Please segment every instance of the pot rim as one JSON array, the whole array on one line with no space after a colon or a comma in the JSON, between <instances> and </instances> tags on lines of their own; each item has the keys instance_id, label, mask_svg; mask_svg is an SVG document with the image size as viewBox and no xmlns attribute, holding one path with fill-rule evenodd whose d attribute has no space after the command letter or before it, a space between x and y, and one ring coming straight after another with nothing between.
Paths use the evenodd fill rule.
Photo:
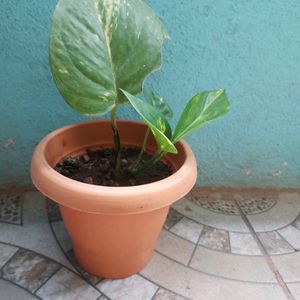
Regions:
<instances>
[{"instance_id":1,"label":"pot rim","mask_svg":"<svg viewBox=\"0 0 300 300\"><path fill-rule=\"evenodd\" d=\"M45 136L37 146L34 152L31 165L31 176L33 184L46 196L62 205L70 207L79 210L98 213L127 214L152 210L168 206L185 195L195 185L197 174L197 164L193 152L186 142L182 140L178 142L181 145L186 157L184 162L178 170L168 177L155 182L136 186L116 187L101 186L84 183L71 179L62 175L53 169L46 160L45 153L48 143L57 136L68 130L75 129L79 126L87 126L90 124L111 122L108 120L91 120L77 123L65 126L54 131ZM132 124L145 125L144 123L126 120L118 120L118 124ZM163 198L161 197L162 193L166 196Z\"/></svg>"}]
</instances>

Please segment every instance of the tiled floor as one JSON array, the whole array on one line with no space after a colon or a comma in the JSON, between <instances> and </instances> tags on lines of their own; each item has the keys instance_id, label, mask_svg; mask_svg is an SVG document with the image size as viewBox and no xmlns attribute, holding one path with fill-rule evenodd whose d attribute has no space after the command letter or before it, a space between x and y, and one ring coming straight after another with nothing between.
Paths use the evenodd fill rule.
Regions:
<instances>
[{"instance_id":1,"label":"tiled floor","mask_svg":"<svg viewBox=\"0 0 300 300\"><path fill-rule=\"evenodd\" d=\"M82 300L181 300L185 299L206 300L300 300L300 195L298 191L194 190L191 194L178 202L171 208L164 228L158 240L154 257L148 266L138 274L124 280L107 280L90 275L80 268L73 253L70 239L61 218L56 204L46 199L37 192L4 191L0 192L0 300L17 299Z\"/></svg>"}]
</instances>

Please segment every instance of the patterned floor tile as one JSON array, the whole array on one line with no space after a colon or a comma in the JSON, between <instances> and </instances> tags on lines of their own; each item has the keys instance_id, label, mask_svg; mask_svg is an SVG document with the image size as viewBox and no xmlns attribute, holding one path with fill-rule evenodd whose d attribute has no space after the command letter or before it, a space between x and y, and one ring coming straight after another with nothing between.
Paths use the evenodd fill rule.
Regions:
<instances>
[{"instance_id":1,"label":"patterned floor tile","mask_svg":"<svg viewBox=\"0 0 300 300\"><path fill-rule=\"evenodd\" d=\"M156 250L165 255L181 263L186 264L188 263L194 250L195 246L194 244L179 237L165 230L163 230L160 234L156 244Z\"/></svg>"},{"instance_id":2,"label":"patterned floor tile","mask_svg":"<svg viewBox=\"0 0 300 300\"><path fill-rule=\"evenodd\" d=\"M217 250L225 252L230 252L229 236L227 231L221 230L206 226L204 226L203 230L200 237L199 244L205 247L215 250Z\"/></svg>"},{"instance_id":3,"label":"patterned floor tile","mask_svg":"<svg viewBox=\"0 0 300 300\"><path fill-rule=\"evenodd\" d=\"M61 250L50 227L47 215L45 198L39 193L30 191L23 194L23 226L18 226L0 222L0 241L19 246L39 253L71 268L70 264Z\"/></svg>"},{"instance_id":4,"label":"patterned floor tile","mask_svg":"<svg viewBox=\"0 0 300 300\"><path fill-rule=\"evenodd\" d=\"M249 215L258 214L267 211L273 207L276 203L275 197L267 196L268 195L250 194L241 193L237 194L232 194L224 191L222 192L217 191L208 193L204 193L200 191L192 191L187 197L192 201L201 207L214 212L219 213L231 215L240 215L240 210L236 204L235 200L237 200L244 214Z\"/></svg>"},{"instance_id":5,"label":"patterned floor tile","mask_svg":"<svg viewBox=\"0 0 300 300\"><path fill-rule=\"evenodd\" d=\"M275 198L270 196L256 195L245 195L241 194L239 195L235 195L235 199L236 199L241 209L245 215L250 215L259 214L265 212L269 210L276 204L276 200Z\"/></svg>"},{"instance_id":6,"label":"patterned floor tile","mask_svg":"<svg viewBox=\"0 0 300 300\"><path fill-rule=\"evenodd\" d=\"M46 210L44 197L37 193L24 193L23 226L0 223L0 267L3 271L3 277L31 291L37 291L37 295L43 299L52 300L127 300L143 299L164 300L213 300L217 299L228 300L264 300L269 299L286 300L284 294L260 250L257 242L251 234L248 225L239 214L241 208L257 232L262 243L295 297L299 297L300 267L300 252L295 252L292 247L300 248L300 220L290 225L300 212L300 197L294 193L280 193L278 198L237 192L232 194L214 191L213 195L204 193L196 199L184 199L174 204L170 211L165 227L158 239L154 257L148 266L137 275L121 280L106 280L87 274L78 265L71 249L71 241L63 224L56 203L48 202ZM1 239L5 242L32 249L66 265L64 253L79 272L74 273L55 263L37 254L2 244ZM105 296L101 295L93 286L99 287ZM58 246L54 237L56 237L64 252ZM279 232L271 231L275 228Z\"/></svg>"},{"instance_id":7,"label":"patterned floor tile","mask_svg":"<svg viewBox=\"0 0 300 300\"><path fill-rule=\"evenodd\" d=\"M191 267L201 272L229 279L245 281L245 282L266 283L277 283L276 279L265 260L263 256L255 256L235 255L212 250L205 248L198 246L191 261L190 266Z\"/></svg>"},{"instance_id":8,"label":"patterned floor tile","mask_svg":"<svg viewBox=\"0 0 300 300\"><path fill-rule=\"evenodd\" d=\"M276 267L279 271L281 275L286 283L300 282L300 252L293 252L295 253L285 255L281 255L273 256L271 257Z\"/></svg>"},{"instance_id":9,"label":"patterned floor tile","mask_svg":"<svg viewBox=\"0 0 300 300\"><path fill-rule=\"evenodd\" d=\"M194 243L197 243L199 239L201 232L204 226L196 222L186 218L183 218L170 229L170 231L182 237L183 238L188 240Z\"/></svg>"},{"instance_id":10,"label":"patterned floor tile","mask_svg":"<svg viewBox=\"0 0 300 300\"><path fill-rule=\"evenodd\" d=\"M300 230L299 230L295 227L291 225L278 231L283 238L292 246L296 249L299 250L300 248Z\"/></svg>"},{"instance_id":11,"label":"patterned floor tile","mask_svg":"<svg viewBox=\"0 0 300 300\"><path fill-rule=\"evenodd\" d=\"M3 269L3 278L13 282L31 291L32 292L39 288L51 275L59 269L59 265L49 260L30 251L23 250L19 250L9 262Z\"/></svg>"},{"instance_id":12,"label":"patterned floor tile","mask_svg":"<svg viewBox=\"0 0 300 300\"><path fill-rule=\"evenodd\" d=\"M231 252L236 254L247 255L262 255L262 253L257 243L253 237L252 234L244 233L238 233L230 232L230 238Z\"/></svg>"},{"instance_id":13,"label":"patterned floor tile","mask_svg":"<svg viewBox=\"0 0 300 300\"><path fill-rule=\"evenodd\" d=\"M113 300L151 300L155 294L159 287L157 286L138 275L134 275L128 278L117 280L105 280L96 286L102 291L102 292Z\"/></svg>"},{"instance_id":14,"label":"patterned floor tile","mask_svg":"<svg viewBox=\"0 0 300 300\"><path fill-rule=\"evenodd\" d=\"M260 284L225 279L205 274L184 266L156 253L152 261L141 273L155 283L183 296L196 300L270 300L288 300L279 285L270 283L266 284L258 283Z\"/></svg>"},{"instance_id":15,"label":"patterned floor tile","mask_svg":"<svg viewBox=\"0 0 300 300\"><path fill-rule=\"evenodd\" d=\"M165 223L164 226L166 229L170 229L173 226L179 221L183 218L183 215L181 214L171 207L170 209Z\"/></svg>"},{"instance_id":16,"label":"patterned floor tile","mask_svg":"<svg viewBox=\"0 0 300 300\"><path fill-rule=\"evenodd\" d=\"M211 193L210 195L195 191L196 192L191 192L188 196L189 199L196 204L205 209L210 210L214 212L219 213L231 215L240 215L239 210L231 196L226 195L226 196L216 192L217 193Z\"/></svg>"},{"instance_id":17,"label":"patterned floor tile","mask_svg":"<svg viewBox=\"0 0 300 300\"><path fill-rule=\"evenodd\" d=\"M186 198L184 198L176 202L173 206L173 208L186 217L195 221L201 224L219 229L228 231L241 232L249 232L249 229L244 222L241 216L238 215L224 214L205 209L191 201Z\"/></svg>"},{"instance_id":18,"label":"patterned floor tile","mask_svg":"<svg viewBox=\"0 0 300 300\"><path fill-rule=\"evenodd\" d=\"M265 212L260 214L253 215L249 215L248 218L252 226L257 233L264 232L273 231L284 227L292 223L296 219L300 212L300 196L296 193L279 193L276 204L272 208Z\"/></svg>"},{"instance_id":19,"label":"patterned floor tile","mask_svg":"<svg viewBox=\"0 0 300 300\"><path fill-rule=\"evenodd\" d=\"M19 248L8 245L0 243L0 268L2 268L8 261L18 250L18 249Z\"/></svg>"},{"instance_id":20,"label":"patterned floor tile","mask_svg":"<svg viewBox=\"0 0 300 300\"><path fill-rule=\"evenodd\" d=\"M290 253L294 252L294 249L276 232L269 232L265 233L261 233L258 235L260 240L262 243L266 251L269 255L274 255Z\"/></svg>"},{"instance_id":21,"label":"patterned floor tile","mask_svg":"<svg viewBox=\"0 0 300 300\"><path fill-rule=\"evenodd\" d=\"M44 285L38 290L37 295L44 300L95 300L99 298L100 294L97 290L88 284L78 276L74 273L62 268L52 277L48 280L46 284Z\"/></svg>"},{"instance_id":22,"label":"patterned floor tile","mask_svg":"<svg viewBox=\"0 0 300 300\"><path fill-rule=\"evenodd\" d=\"M0 221L2 222L20 225L22 224L22 210L21 212L22 206L22 202L21 195L19 194L0 194Z\"/></svg>"}]
</instances>

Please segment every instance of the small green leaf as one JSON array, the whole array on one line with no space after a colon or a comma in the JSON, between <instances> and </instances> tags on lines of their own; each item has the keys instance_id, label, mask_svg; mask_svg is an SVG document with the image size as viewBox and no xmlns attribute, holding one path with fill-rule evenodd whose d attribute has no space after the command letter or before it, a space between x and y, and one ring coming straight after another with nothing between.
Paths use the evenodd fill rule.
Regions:
<instances>
[{"instance_id":1,"label":"small green leaf","mask_svg":"<svg viewBox=\"0 0 300 300\"><path fill-rule=\"evenodd\" d=\"M161 114L162 114L167 118L171 119L173 116L173 112L171 108L164 98L158 94L158 93L151 89L148 89L144 88L144 97L147 102L159 110Z\"/></svg>"},{"instance_id":2,"label":"small green leaf","mask_svg":"<svg viewBox=\"0 0 300 300\"><path fill-rule=\"evenodd\" d=\"M191 134L195 130L200 128L204 126L208 123L213 120L221 117L227 113L230 109L230 104L227 97L225 92L222 88L221 90L209 91L200 92L191 99L186 106L181 116L173 135L172 141L174 144L187 135Z\"/></svg>"},{"instance_id":3,"label":"small green leaf","mask_svg":"<svg viewBox=\"0 0 300 300\"><path fill-rule=\"evenodd\" d=\"M160 113L158 109L123 90L122 91L129 101L134 108L147 124L151 130L158 144L163 151L171 153L177 153L177 150L173 143L171 142L172 132L171 128L166 118Z\"/></svg>"}]
</instances>

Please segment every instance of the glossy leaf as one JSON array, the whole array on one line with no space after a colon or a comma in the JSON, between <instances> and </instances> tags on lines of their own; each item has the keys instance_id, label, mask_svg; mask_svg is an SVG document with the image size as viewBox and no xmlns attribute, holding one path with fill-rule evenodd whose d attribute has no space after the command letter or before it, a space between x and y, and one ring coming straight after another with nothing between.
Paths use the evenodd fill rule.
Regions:
<instances>
[{"instance_id":1,"label":"glossy leaf","mask_svg":"<svg viewBox=\"0 0 300 300\"><path fill-rule=\"evenodd\" d=\"M159 110L161 114L162 114L167 118L171 119L173 116L173 112L171 108L164 98L158 94L158 93L151 89L144 88L144 97L147 102Z\"/></svg>"},{"instance_id":2,"label":"glossy leaf","mask_svg":"<svg viewBox=\"0 0 300 300\"><path fill-rule=\"evenodd\" d=\"M191 134L194 131L204 126L208 123L213 120L221 117L227 113L230 109L230 105L225 91L222 88L221 90L200 92L191 99L186 106L181 116L173 135L172 142L175 143L187 135Z\"/></svg>"},{"instance_id":3,"label":"glossy leaf","mask_svg":"<svg viewBox=\"0 0 300 300\"><path fill-rule=\"evenodd\" d=\"M163 42L167 35L158 19L150 7L142 0L60 0L54 12L50 42L50 63L54 79L59 90L67 103L77 111L84 114L102 114L112 109L116 104L126 99L120 91L120 87L134 94L141 92L144 78L161 65L161 51Z\"/></svg>"},{"instance_id":4,"label":"glossy leaf","mask_svg":"<svg viewBox=\"0 0 300 300\"><path fill-rule=\"evenodd\" d=\"M151 130L158 144L163 151L173 153L177 153L177 150L173 143L171 142L172 132L171 128L166 118L160 112L160 111L151 105L140 99L123 90L122 90L124 94L127 98L131 104L138 113L147 124Z\"/></svg>"}]
</instances>

